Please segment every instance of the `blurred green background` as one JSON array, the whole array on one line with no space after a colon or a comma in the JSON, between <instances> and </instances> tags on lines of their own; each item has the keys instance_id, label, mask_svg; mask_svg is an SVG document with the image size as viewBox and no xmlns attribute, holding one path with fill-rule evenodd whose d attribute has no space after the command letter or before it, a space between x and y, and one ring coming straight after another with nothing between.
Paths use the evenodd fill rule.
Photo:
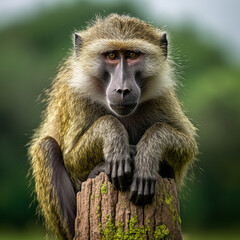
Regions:
<instances>
[{"instance_id":1,"label":"blurred green background","mask_svg":"<svg viewBox=\"0 0 240 240\"><path fill-rule=\"evenodd\" d=\"M126 13L150 21L156 26L163 27L170 33L170 47L172 59L176 62L176 71L179 83L178 95L184 103L188 115L199 130L199 136L198 140L201 152L194 170L194 176L189 180L180 200L183 232L185 240L210 239L240 239L240 157L239 153L240 115L240 36L233 44L230 32L230 27L239 26L235 30L239 32L240 21L236 18L232 20L235 25L222 29L226 32L225 38L221 39L211 28L203 27L207 22L204 14L197 23L193 21L193 14L180 21L173 9L183 7L180 1L169 1L166 12L162 11L162 15L157 13L157 3L160 10L162 1L95 1L56 1L50 6L40 5L34 10L28 10L26 16L18 17L4 12L9 24L0 24L0 86L2 90L0 97L0 215L0 239L43 239L45 234L41 224L35 213L36 204L33 200L32 191L27 174L29 165L26 153L26 145L29 141L33 131L39 124L41 111L45 108L38 99L43 90L49 87L51 80L56 73L57 67L72 46L71 33L76 29L82 29L90 19L97 14L106 15L113 12L118 13ZM212 15L218 22L223 16L219 12L219 19L215 13L221 10L218 2L214 1L216 5L211 5ZM240 5L237 0L229 3L237 3L232 7L232 11ZM14 5L20 1L9 1ZM239 44L238 49L234 48Z\"/></svg>"}]
</instances>

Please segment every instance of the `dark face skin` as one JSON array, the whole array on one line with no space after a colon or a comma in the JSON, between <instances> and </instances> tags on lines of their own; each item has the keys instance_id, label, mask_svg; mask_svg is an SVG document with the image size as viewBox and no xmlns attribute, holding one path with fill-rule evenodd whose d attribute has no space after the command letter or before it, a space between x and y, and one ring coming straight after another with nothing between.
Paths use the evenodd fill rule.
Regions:
<instances>
[{"instance_id":1,"label":"dark face skin","mask_svg":"<svg viewBox=\"0 0 240 240\"><path fill-rule=\"evenodd\" d=\"M118 51L113 51L103 54L104 70L104 77L108 84L106 91L106 96L109 107L113 112L119 116L126 116L132 114L137 107L141 93L139 85L143 63L144 55L141 53L130 50L122 50Z\"/></svg>"}]
</instances>

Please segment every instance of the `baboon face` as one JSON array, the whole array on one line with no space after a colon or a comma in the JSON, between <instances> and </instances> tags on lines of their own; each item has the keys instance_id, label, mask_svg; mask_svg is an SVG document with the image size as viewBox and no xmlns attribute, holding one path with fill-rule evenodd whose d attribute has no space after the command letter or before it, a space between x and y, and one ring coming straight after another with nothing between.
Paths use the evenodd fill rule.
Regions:
<instances>
[{"instance_id":1,"label":"baboon face","mask_svg":"<svg viewBox=\"0 0 240 240\"><path fill-rule=\"evenodd\" d=\"M107 108L116 115L124 117L133 114L139 105L143 102L157 97L174 84L169 77L169 67L166 60L167 56L167 42L166 33L154 28L147 24L141 21L127 17L123 19L113 16L105 20L99 20L92 26L85 31L79 33L75 33L74 41L75 47L75 55L73 69L73 77L70 83L79 93Z\"/></svg>"},{"instance_id":2,"label":"baboon face","mask_svg":"<svg viewBox=\"0 0 240 240\"><path fill-rule=\"evenodd\" d=\"M106 100L111 111L118 115L122 116L129 115L134 112L138 105L141 93L139 85L141 80L141 75L142 67L144 59L144 55L140 52L136 52L131 50L121 50L117 51L113 51L107 52L102 54L103 80L107 83L106 94Z\"/></svg>"}]
</instances>

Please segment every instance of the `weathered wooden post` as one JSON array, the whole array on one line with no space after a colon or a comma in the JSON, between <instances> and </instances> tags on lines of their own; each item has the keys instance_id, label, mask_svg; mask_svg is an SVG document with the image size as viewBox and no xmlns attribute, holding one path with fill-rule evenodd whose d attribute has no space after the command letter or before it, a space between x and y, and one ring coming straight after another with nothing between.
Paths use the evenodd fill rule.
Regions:
<instances>
[{"instance_id":1,"label":"weathered wooden post","mask_svg":"<svg viewBox=\"0 0 240 240\"><path fill-rule=\"evenodd\" d=\"M136 239L180 240L182 239L181 228L181 221L179 213L179 204L176 186L174 180L159 177L157 181L156 190L156 194L152 204L141 206L136 206L127 199L127 192L123 193L115 190L105 174L101 173L96 179L89 179L82 184L82 190L77 195L77 215L75 223L75 240L87 240L85 239L96 240L100 239L107 240Z\"/></svg>"}]
</instances>

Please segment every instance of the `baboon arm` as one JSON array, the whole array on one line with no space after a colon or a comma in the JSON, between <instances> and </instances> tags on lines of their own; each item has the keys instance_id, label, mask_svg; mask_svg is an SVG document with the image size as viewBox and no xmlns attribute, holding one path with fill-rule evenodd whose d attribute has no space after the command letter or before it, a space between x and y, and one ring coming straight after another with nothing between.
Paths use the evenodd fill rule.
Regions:
<instances>
[{"instance_id":1,"label":"baboon arm","mask_svg":"<svg viewBox=\"0 0 240 240\"><path fill-rule=\"evenodd\" d=\"M188 135L179 131L167 124L158 122L156 123L147 130L139 142L137 146L137 154L135 163L136 167L140 169L147 164L150 169L154 169L157 173L159 170L159 164L164 158L173 169L177 178L180 178L185 166L193 159L197 152L197 145L193 136ZM149 162L145 162L147 158Z\"/></svg>"},{"instance_id":2,"label":"baboon arm","mask_svg":"<svg viewBox=\"0 0 240 240\"><path fill-rule=\"evenodd\" d=\"M73 181L77 183L80 180L86 179L88 175L95 166L104 160L108 162L111 169L108 169L110 175L113 171L113 178L118 174L117 170L121 176L121 170L122 162L125 161L124 167L129 166L130 154L128 135L127 132L122 124L113 116L108 115L100 118L90 127L78 141L74 147L74 148L64 154L64 163ZM125 173L127 169L122 169Z\"/></svg>"},{"instance_id":3,"label":"baboon arm","mask_svg":"<svg viewBox=\"0 0 240 240\"><path fill-rule=\"evenodd\" d=\"M33 170L33 174L35 177L35 186L40 209L45 218L48 228L55 232L59 239L71 239L74 235L74 223L76 211L76 195L74 186L63 164L62 154L58 143L52 137L45 137L37 141L31 149Z\"/></svg>"},{"instance_id":4,"label":"baboon arm","mask_svg":"<svg viewBox=\"0 0 240 240\"><path fill-rule=\"evenodd\" d=\"M187 135L176 130L172 127L164 123L157 122L147 130L137 145L137 153L134 160L135 166L132 183L130 189L130 199L136 204L145 204L151 202L155 192L155 184L157 175L160 171L159 167L161 162L165 160L174 171L174 177L177 184L181 184L181 180L188 162L190 162L194 157L197 150L197 146L195 141L193 137Z\"/></svg>"}]
</instances>

